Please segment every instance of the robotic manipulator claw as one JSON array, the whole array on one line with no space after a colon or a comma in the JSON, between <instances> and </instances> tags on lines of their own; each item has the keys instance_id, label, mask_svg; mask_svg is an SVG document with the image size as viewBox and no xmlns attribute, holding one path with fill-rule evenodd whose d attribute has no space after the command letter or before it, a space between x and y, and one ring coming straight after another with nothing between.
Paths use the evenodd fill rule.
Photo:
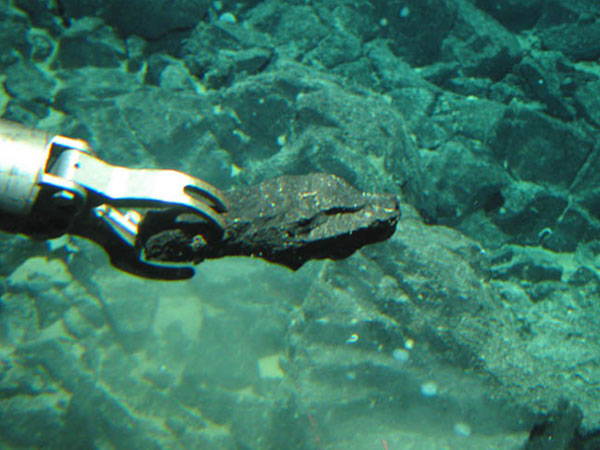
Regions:
<instances>
[{"instance_id":1,"label":"robotic manipulator claw","mask_svg":"<svg viewBox=\"0 0 600 450\"><path fill-rule=\"evenodd\" d=\"M111 165L98 158L86 142L25 127L16 123L0 120L0 227L6 231L22 233L41 239L53 238L68 233L85 237L96 242L106 250L113 265L120 269L146 278L163 279L185 279L194 275L193 268L145 261L140 240L143 235L153 234L177 227L185 227L208 239L221 239L226 226L227 201L220 191L204 181L175 170L135 169ZM145 215L150 211L164 215L165 221L158 221L166 229L156 229L157 220L153 220L153 230L142 230Z\"/></svg>"}]
</instances>

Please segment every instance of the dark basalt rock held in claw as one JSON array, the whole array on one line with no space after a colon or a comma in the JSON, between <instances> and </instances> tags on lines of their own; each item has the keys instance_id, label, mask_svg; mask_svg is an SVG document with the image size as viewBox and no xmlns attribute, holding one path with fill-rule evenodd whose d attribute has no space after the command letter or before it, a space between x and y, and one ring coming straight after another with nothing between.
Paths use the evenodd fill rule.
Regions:
<instances>
[{"instance_id":1,"label":"dark basalt rock held in claw","mask_svg":"<svg viewBox=\"0 0 600 450\"><path fill-rule=\"evenodd\" d=\"M221 240L199 239L197 232L178 228L152 235L144 242L143 247L147 259L153 261L195 261L234 255L253 256L286 266L295 270L311 259L337 259L346 258L363 246L388 239L394 232L400 216L398 201L394 196L362 193L336 176L318 173L304 176L283 176L249 187L238 187L226 193L230 203L226 230ZM152 229L152 219L150 214L148 223L141 225L147 229Z\"/></svg>"}]
</instances>

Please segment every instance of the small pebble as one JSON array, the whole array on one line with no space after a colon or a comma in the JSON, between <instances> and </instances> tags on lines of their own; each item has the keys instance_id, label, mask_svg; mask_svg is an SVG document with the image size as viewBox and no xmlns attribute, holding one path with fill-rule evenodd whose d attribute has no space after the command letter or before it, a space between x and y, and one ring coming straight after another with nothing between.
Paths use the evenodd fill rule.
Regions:
<instances>
[{"instance_id":1,"label":"small pebble","mask_svg":"<svg viewBox=\"0 0 600 450\"><path fill-rule=\"evenodd\" d=\"M234 14L233 14L229 12L225 12L219 16L219 21L229 23L237 23L237 19Z\"/></svg>"},{"instance_id":2,"label":"small pebble","mask_svg":"<svg viewBox=\"0 0 600 450\"><path fill-rule=\"evenodd\" d=\"M421 385L421 392L424 396L431 397L437 395L437 384L434 382L427 382Z\"/></svg>"},{"instance_id":3,"label":"small pebble","mask_svg":"<svg viewBox=\"0 0 600 450\"><path fill-rule=\"evenodd\" d=\"M459 423L455 423L453 429L455 434L460 435L458 436L469 437L471 434L471 429L469 425L463 422L457 422Z\"/></svg>"},{"instance_id":4,"label":"small pebble","mask_svg":"<svg viewBox=\"0 0 600 450\"><path fill-rule=\"evenodd\" d=\"M403 363L408 361L410 356L409 351L401 348L397 348L393 350L392 355L394 359L398 361Z\"/></svg>"}]
</instances>

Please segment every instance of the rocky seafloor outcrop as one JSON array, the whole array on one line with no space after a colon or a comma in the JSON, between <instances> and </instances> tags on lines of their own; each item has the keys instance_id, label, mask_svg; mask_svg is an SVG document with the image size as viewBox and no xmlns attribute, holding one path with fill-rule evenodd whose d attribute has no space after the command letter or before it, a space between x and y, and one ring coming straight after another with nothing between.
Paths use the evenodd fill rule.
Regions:
<instances>
[{"instance_id":1,"label":"rocky seafloor outcrop","mask_svg":"<svg viewBox=\"0 0 600 450\"><path fill-rule=\"evenodd\" d=\"M187 283L155 283L116 273L97 249L82 241L65 239L46 245L11 236L2 236L0 318L0 443L15 448L441 448L570 448L574 440L593 449L593 433L600 427L598 343L600 224L598 213L600 5L593 1L505 1L502 8L488 0L327 1L196 1L0 0L0 117L89 140L102 158L116 164L176 168L222 187L253 184L283 174L334 173L362 191L395 194L401 201L402 217L395 235L387 242L366 248L344 261L311 263L294 273L241 260L203 263L195 280Z\"/></svg>"}]
</instances>

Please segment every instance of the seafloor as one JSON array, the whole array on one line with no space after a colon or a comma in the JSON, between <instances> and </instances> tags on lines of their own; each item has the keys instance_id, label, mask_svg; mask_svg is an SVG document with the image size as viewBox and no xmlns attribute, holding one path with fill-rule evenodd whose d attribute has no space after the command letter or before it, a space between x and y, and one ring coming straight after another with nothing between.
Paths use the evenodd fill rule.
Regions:
<instances>
[{"instance_id":1,"label":"seafloor","mask_svg":"<svg viewBox=\"0 0 600 450\"><path fill-rule=\"evenodd\" d=\"M47 243L6 234L0 238L0 444L3 448L88 449L543 449L600 448L593 438L600 428L600 5L597 0L308 0L304 1L106 0L0 0L0 117L88 141L105 161L126 166L179 169L225 189L255 184L280 175L325 172L339 176L362 191L397 195L403 213L394 236L340 261L312 261L295 272L256 259L225 259L201 263L191 282L155 282L119 273L94 244L67 236Z\"/></svg>"}]
</instances>

